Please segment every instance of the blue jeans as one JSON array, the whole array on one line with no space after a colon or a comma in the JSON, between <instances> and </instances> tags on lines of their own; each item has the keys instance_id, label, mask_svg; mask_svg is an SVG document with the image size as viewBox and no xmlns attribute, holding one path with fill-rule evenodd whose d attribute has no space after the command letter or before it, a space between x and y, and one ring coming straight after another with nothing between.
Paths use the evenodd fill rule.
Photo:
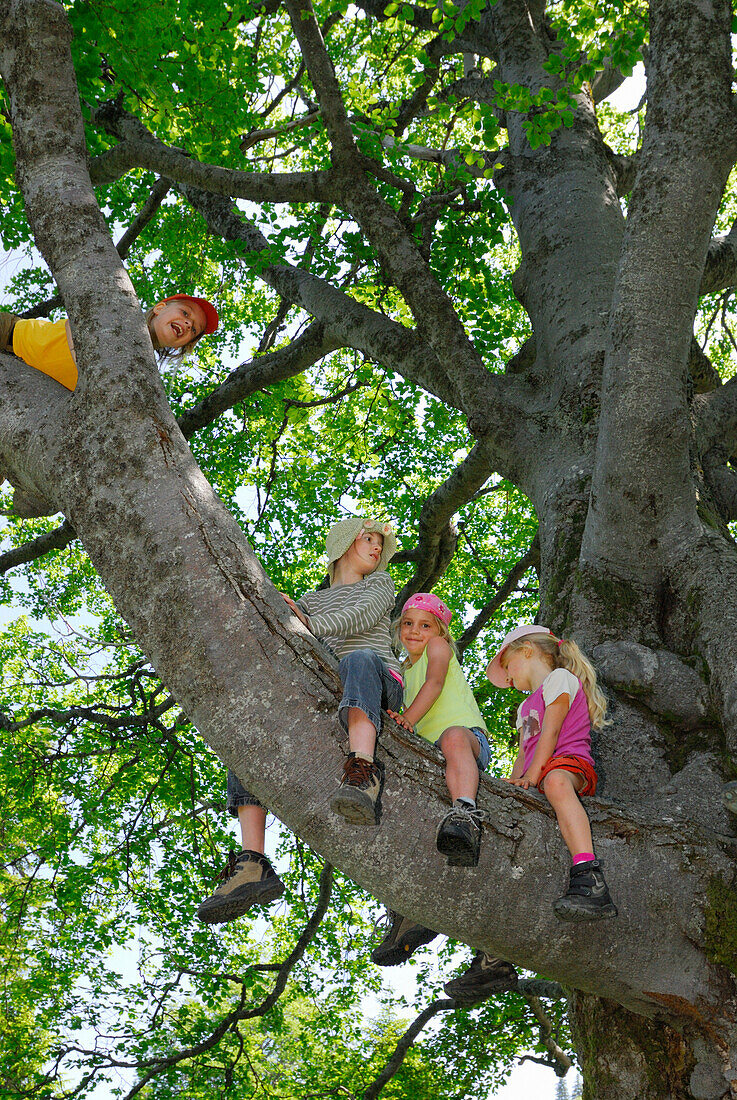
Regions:
<instances>
[{"instance_id":1,"label":"blue jeans","mask_svg":"<svg viewBox=\"0 0 737 1100\"><path fill-rule=\"evenodd\" d=\"M374 650L362 649L350 653L340 660L339 672L343 686L343 694L339 707L339 721L347 732L347 709L355 706L364 712L376 728L378 734L381 728L381 711L389 709L400 712L403 700L403 687L389 672L387 666ZM246 789L234 773L229 769L227 784L227 810L233 816L238 817L238 805L260 805L259 801Z\"/></svg>"},{"instance_id":2,"label":"blue jeans","mask_svg":"<svg viewBox=\"0 0 737 1100\"><path fill-rule=\"evenodd\" d=\"M358 708L365 713L379 733L381 728L381 711L389 709L397 712L401 710L403 699L403 688L399 681L390 673L386 664L373 650L364 649L351 652L341 659L339 665L339 672L343 686L343 694L339 707L339 719L343 728L347 731L347 710L352 707Z\"/></svg>"}]
</instances>

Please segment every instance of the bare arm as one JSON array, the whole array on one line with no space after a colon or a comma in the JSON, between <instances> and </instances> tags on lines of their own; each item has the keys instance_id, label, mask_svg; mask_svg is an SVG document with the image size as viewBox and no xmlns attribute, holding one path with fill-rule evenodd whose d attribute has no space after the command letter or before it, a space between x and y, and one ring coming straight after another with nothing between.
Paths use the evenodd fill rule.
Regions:
<instances>
[{"instance_id":1,"label":"bare arm","mask_svg":"<svg viewBox=\"0 0 737 1100\"><path fill-rule=\"evenodd\" d=\"M413 727L430 709L441 694L445 681L450 661L451 651L447 642L438 636L429 641L426 650L428 657L428 665L425 681L417 695L409 707L405 710L403 715L404 723Z\"/></svg>"}]
</instances>

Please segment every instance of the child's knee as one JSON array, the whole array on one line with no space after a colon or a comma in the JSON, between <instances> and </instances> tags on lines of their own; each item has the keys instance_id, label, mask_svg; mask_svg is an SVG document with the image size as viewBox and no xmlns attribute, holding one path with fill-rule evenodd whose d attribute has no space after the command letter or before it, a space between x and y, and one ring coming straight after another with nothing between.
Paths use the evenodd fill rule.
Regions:
<instances>
[{"instance_id":1,"label":"child's knee","mask_svg":"<svg viewBox=\"0 0 737 1100\"><path fill-rule=\"evenodd\" d=\"M446 759L450 756L454 757L472 751L468 736L468 732L462 727L450 727L444 731L438 741L438 744Z\"/></svg>"},{"instance_id":2,"label":"child's knee","mask_svg":"<svg viewBox=\"0 0 737 1100\"><path fill-rule=\"evenodd\" d=\"M543 786L543 792L549 801L553 802L557 799L564 798L566 795L575 794L575 787L572 781L572 774L561 769L554 769L545 776Z\"/></svg>"}]
</instances>

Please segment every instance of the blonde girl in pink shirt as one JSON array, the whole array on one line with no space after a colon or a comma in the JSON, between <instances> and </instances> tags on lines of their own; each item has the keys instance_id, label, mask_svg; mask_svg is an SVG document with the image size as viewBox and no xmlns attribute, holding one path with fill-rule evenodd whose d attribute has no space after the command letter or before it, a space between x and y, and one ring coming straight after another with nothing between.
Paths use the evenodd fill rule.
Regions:
<instances>
[{"instance_id":1,"label":"blonde girl in pink shirt","mask_svg":"<svg viewBox=\"0 0 737 1100\"><path fill-rule=\"evenodd\" d=\"M595 854L589 820L580 798L595 793L597 778L591 751L591 726L603 726L607 702L597 685L595 670L574 641L557 639L547 627L526 624L509 633L487 668L487 676L496 687L512 687L529 694L518 709L516 724L520 734L518 755L508 782L525 789L537 786L554 808L561 833L573 859L568 889L553 908L560 920L581 921L618 916Z\"/></svg>"}]
</instances>

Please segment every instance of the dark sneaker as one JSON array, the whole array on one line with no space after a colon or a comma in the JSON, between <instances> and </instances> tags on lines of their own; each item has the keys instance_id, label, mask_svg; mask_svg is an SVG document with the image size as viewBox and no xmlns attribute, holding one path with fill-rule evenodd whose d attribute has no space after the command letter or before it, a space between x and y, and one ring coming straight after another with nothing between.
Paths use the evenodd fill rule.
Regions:
<instances>
[{"instance_id":1,"label":"dark sneaker","mask_svg":"<svg viewBox=\"0 0 737 1100\"><path fill-rule=\"evenodd\" d=\"M447 857L447 865L469 867L478 865L481 836L481 822L483 818L483 811L476 809L469 809L457 801L453 807L442 819L436 833L436 843L438 850Z\"/></svg>"},{"instance_id":2,"label":"dark sneaker","mask_svg":"<svg viewBox=\"0 0 737 1100\"><path fill-rule=\"evenodd\" d=\"M378 822L380 811L380 804L379 800L383 782L382 772L378 764L357 757L355 753L350 753L344 765L344 774L340 785L332 797L330 803L332 811L344 817L348 822L358 825L374 825Z\"/></svg>"},{"instance_id":3,"label":"dark sneaker","mask_svg":"<svg viewBox=\"0 0 737 1100\"><path fill-rule=\"evenodd\" d=\"M722 791L722 802L725 808L732 813L737 814L737 781L732 781L724 784Z\"/></svg>"},{"instance_id":4,"label":"dark sneaker","mask_svg":"<svg viewBox=\"0 0 737 1100\"><path fill-rule=\"evenodd\" d=\"M599 862L595 859L572 866L570 872L569 887L565 894L554 903L554 913L559 919L567 921L578 921L595 920L617 916L618 912L610 896Z\"/></svg>"},{"instance_id":5,"label":"dark sneaker","mask_svg":"<svg viewBox=\"0 0 737 1100\"><path fill-rule=\"evenodd\" d=\"M279 878L268 859L263 854L243 849L240 853L230 852L227 865L218 877L221 882L212 895L202 902L197 911L197 918L204 923L211 924L228 922L242 915L255 905L268 903L282 896L285 890L284 884Z\"/></svg>"},{"instance_id":6,"label":"dark sneaker","mask_svg":"<svg viewBox=\"0 0 737 1100\"><path fill-rule=\"evenodd\" d=\"M429 929L416 923L398 913L388 910L386 914L389 920L389 928L383 940L371 952L371 960L378 966L391 966L401 964L411 956L417 948L432 941L439 934Z\"/></svg>"},{"instance_id":7,"label":"dark sneaker","mask_svg":"<svg viewBox=\"0 0 737 1100\"><path fill-rule=\"evenodd\" d=\"M467 1006L480 1003L496 993L516 988L518 978L517 971L510 963L479 951L474 957L468 969L460 976L446 983L443 988L446 994L460 1006Z\"/></svg>"}]
</instances>

